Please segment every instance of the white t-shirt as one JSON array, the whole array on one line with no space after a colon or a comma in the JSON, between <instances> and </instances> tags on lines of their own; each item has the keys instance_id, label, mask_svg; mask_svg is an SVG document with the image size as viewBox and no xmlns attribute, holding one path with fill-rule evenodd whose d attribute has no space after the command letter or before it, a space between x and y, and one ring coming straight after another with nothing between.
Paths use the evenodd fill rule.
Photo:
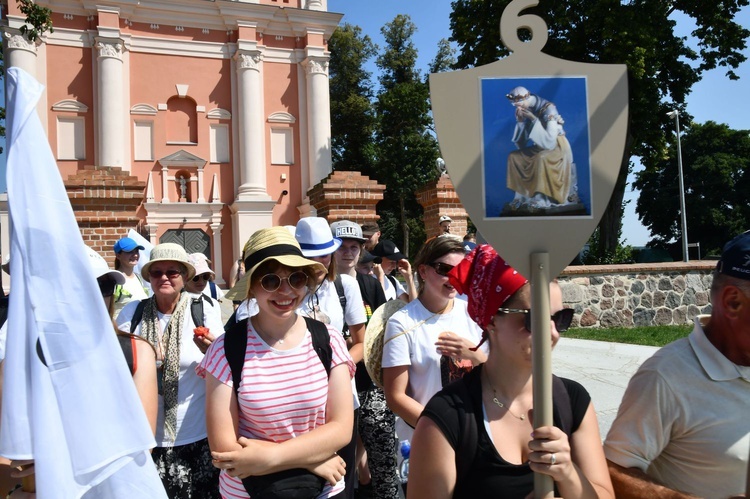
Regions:
<instances>
[{"instance_id":1,"label":"white t-shirt","mask_svg":"<svg viewBox=\"0 0 750 499\"><path fill-rule=\"evenodd\" d=\"M164 404L163 397L159 394L158 401L158 412L156 428L156 441L158 447L168 447L172 445L185 445L206 438L205 405L205 381L196 374L195 368L203 359L204 355L193 342L195 325L190 310L190 304L188 303L180 341L180 365L178 387L178 399L176 437L174 444L164 437ZM139 301L132 301L126 305L116 319L118 330L129 333L131 320ZM209 307L204 304L204 324L216 338L223 333L223 328L220 318L210 312ZM172 315L157 314L161 331L165 329ZM133 332L137 335L141 335L141 322Z\"/></svg>"},{"instance_id":2,"label":"white t-shirt","mask_svg":"<svg viewBox=\"0 0 750 499\"><path fill-rule=\"evenodd\" d=\"M336 330L341 331L345 322L349 325L363 324L367 321L366 314L359 285L355 278L348 275L341 275L342 286L346 297L346 311L342 311L340 300L334 283L326 278L315 293L315 297L308 295L299 309L302 314L331 324ZM317 304L322 313L328 317L329 321L314 312L313 307Z\"/></svg>"},{"instance_id":3,"label":"white t-shirt","mask_svg":"<svg viewBox=\"0 0 750 499\"><path fill-rule=\"evenodd\" d=\"M113 316L117 317L123 308L132 301L139 301L148 297L149 295L144 289L144 285L141 277L135 273L130 276L125 276L126 280L122 287L122 289L128 293L122 293L118 300L114 304L114 309Z\"/></svg>"},{"instance_id":4,"label":"white t-shirt","mask_svg":"<svg viewBox=\"0 0 750 499\"><path fill-rule=\"evenodd\" d=\"M468 315L466 302L454 299L452 311L442 314L435 314L424 307L419 299L412 301L391 316L387 323L384 338L382 368L408 366L409 381L407 388L407 394L424 406L436 392L442 389L440 361L441 356L437 351L435 344L440 333L451 332L461 337L467 338L475 345L479 343L482 333L481 329ZM399 440L411 439L413 430L399 418L395 424ZM487 352L486 342L480 349Z\"/></svg>"},{"instance_id":5,"label":"white t-shirt","mask_svg":"<svg viewBox=\"0 0 750 499\"><path fill-rule=\"evenodd\" d=\"M395 288L389 276L384 276L384 284L383 286L386 300L391 300L398 299L402 294L406 294L407 292L399 280L394 277L393 280L396 284Z\"/></svg>"}]
</instances>

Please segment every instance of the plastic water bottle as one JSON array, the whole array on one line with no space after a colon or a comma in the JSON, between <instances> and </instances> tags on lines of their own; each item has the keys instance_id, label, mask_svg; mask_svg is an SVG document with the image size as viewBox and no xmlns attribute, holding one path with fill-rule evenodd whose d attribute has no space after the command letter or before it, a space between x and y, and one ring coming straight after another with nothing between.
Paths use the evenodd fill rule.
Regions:
<instances>
[{"instance_id":1,"label":"plastic water bottle","mask_svg":"<svg viewBox=\"0 0 750 499\"><path fill-rule=\"evenodd\" d=\"M409 440L404 440L400 442L400 450L403 460L400 467L400 471L399 476L402 484L406 484L408 480L409 468L409 464L410 450L411 446Z\"/></svg>"}]
</instances>

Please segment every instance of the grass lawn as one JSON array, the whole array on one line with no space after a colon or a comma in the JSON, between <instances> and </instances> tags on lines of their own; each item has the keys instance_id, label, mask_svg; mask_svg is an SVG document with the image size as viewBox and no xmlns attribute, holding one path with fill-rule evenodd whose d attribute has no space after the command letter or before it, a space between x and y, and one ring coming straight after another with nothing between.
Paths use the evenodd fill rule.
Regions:
<instances>
[{"instance_id":1,"label":"grass lawn","mask_svg":"<svg viewBox=\"0 0 750 499\"><path fill-rule=\"evenodd\" d=\"M687 336L692 329L692 325L686 325L682 326L657 326L637 327L627 328L623 327L609 328L572 328L561 335L562 337L632 344L651 346L662 346L680 338Z\"/></svg>"}]
</instances>

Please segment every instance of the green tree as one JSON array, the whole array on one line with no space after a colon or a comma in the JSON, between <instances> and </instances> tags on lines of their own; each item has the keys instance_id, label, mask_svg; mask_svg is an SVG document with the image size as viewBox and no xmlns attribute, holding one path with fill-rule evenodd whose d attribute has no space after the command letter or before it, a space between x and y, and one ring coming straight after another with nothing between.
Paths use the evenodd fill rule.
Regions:
<instances>
[{"instance_id":1,"label":"green tree","mask_svg":"<svg viewBox=\"0 0 750 499\"><path fill-rule=\"evenodd\" d=\"M337 29L330 39L328 45L331 55L329 68L332 141L332 158L334 170L359 171L368 176L372 176L375 154L373 140L375 122L371 76L364 68L365 63L376 54L376 47L368 36L362 34L361 28L347 23Z\"/></svg>"},{"instance_id":2,"label":"green tree","mask_svg":"<svg viewBox=\"0 0 750 499\"><path fill-rule=\"evenodd\" d=\"M417 29L408 16L399 15L381 29L385 39L385 48L375 61L381 72L379 80L381 86L375 105L378 123L376 128L375 141L377 147L376 180L386 185L385 198L379 205L380 216L389 222L385 224L384 234L401 243L403 248L411 255L416 245L421 243L424 238L421 208L414 195L416 189L437 177L435 162L438 156L437 142L431 132L432 121L429 110L427 85L416 66L418 52L411 39ZM398 220L398 232L393 221Z\"/></svg>"},{"instance_id":3,"label":"green tree","mask_svg":"<svg viewBox=\"0 0 750 499\"><path fill-rule=\"evenodd\" d=\"M704 72L720 66L727 69L727 77L737 79L733 70L747 58L743 54L750 31L733 21L737 11L748 4L748 0L727 0L719 3L696 0L548 0L522 13L539 15L546 21L549 31L549 39L544 49L547 54L567 60L591 63L626 63L628 68L629 80L631 125L619 176L612 197L599 225L598 247L602 258L615 253L619 242L618 236L623 212L623 199L632 156L638 156L648 170L663 158L671 122L664 113L676 107L685 118L689 118L685 111L685 97ZM499 23L502 12L511 0L453 0L451 19L452 39L460 46L456 68L464 68L491 63L509 53L500 40ZM697 28L692 32L699 48L697 52L688 45L688 40L675 34L676 22L670 18L676 10L695 20ZM528 31L520 36L528 39Z\"/></svg>"},{"instance_id":4,"label":"green tree","mask_svg":"<svg viewBox=\"0 0 750 499\"><path fill-rule=\"evenodd\" d=\"M689 242L699 242L702 254L719 254L724 243L748 228L750 216L750 130L733 130L727 125L710 121L703 124L688 124L681 140L687 225ZM642 192L635 207L639 218L649 229L654 238L648 245L663 247L671 246L676 260L681 259L682 233L680 213L676 140L672 141L665 156L650 168L638 173L635 185Z\"/></svg>"}]
</instances>

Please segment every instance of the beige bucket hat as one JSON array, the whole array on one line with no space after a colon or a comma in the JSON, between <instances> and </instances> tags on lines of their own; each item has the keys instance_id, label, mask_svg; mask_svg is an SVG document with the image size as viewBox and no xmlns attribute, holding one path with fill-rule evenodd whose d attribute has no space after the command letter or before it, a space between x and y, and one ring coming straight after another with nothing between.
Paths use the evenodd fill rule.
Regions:
<instances>
[{"instance_id":1,"label":"beige bucket hat","mask_svg":"<svg viewBox=\"0 0 750 499\"><path fill-rule=\"evenodd\" d=\"M364 358L365 366L372 380L378 387L383 388L382 369L382 361L384 342L384 335L388 319L396 312L406 305L403 301L396 299L387 302L376 309L367 325L365 334L364 345Z\"/></svg>"},{"instance_id":2,"label":"beige bucket hat","mask_svg":"<svg viewBox=\"0 0 750 499\"><path fill-rule=\"evenodd\" d=\"M147 282L150 278L149 272L152 264L161 261L172 261L180 263L187 268L187 273L186 280L192 279L195 274L195 268L189 261L187 253L183 247L175 243L163 243L154 246L150 253L150 259L143 267L141 271L142 276Z\"/></svg>"}]
</instances>

